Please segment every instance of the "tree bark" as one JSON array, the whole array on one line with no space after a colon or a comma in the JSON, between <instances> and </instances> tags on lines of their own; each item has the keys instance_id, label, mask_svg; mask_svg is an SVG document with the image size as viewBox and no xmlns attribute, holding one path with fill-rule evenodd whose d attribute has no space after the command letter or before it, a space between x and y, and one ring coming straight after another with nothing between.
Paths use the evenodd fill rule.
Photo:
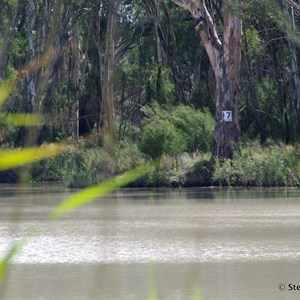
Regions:
<instances>
[{"instance_id":1,"label":"tree bark","mask_svg":"<svg viewBox=\"0 0 300 300\"><path fill-rule=\"evenodd\" d=\"M162 80L163 60L163 55L161 42L159 36L159 32L158 32L160 25L161 22L160 13L161 0L154 0L155 4L154 23L155 27L155 31L156 51L156 59L157 67L156 88L156 99L158 103L163 104L165 101L164 96L162 92Z\"/></svg>"},{"instance_id":2,"label":"tree bark","mask_svg":"<svg viewBox=\"0 0 300 300\"><path fill-rule=\"evenodd\" d=\"M36 54L34 43L33 34L35 24L36 16L36 7L33 0L28 0L27 5L27 30L28 50L29 48L28 55L28 60L31 61L33 60ZM27 100L29 108L27 111L32 112L35 105L36 97L36 75L34 71L31 75L28 69L26 77L27 89Z\"/></svg>"},{"instance_id":3,"label":"tree bark","mask_svg":"<svg viewBox=\"0 0 300 300\"><path fill-rule=\"evenodd\" d=\"M71 81L73 86L75 90L74 94L75 98L73 104L72 102L73 106L72 113L73 111L72 131L72 135L74 139L78 140L79 138L79 106L80 108L79 98L80 64L80 46L79 37L78 22L74 19L74 24L72 28L72 33L70 45L71 50L70 65L70 71ZM75 16L76 15L73 15L73 20Z\"/></svg>"},{"instance_id":4,"label":"tree bark","mask_svg":"<svg viewBox=\"0 0 300 300\"><path fill-rule=\"evenodd\" d=\"M216 86L216 95L215 130L213 152L213 157L228 158L232 158L234 154L235 150L240 150L239 105L240 99L240 74L241 52L241 0L228 0L223 6L223 41L221 41L217 33L216 27L211 16L208 11L204 1L198 0L170 0L174 3L190 12L197 23L196 27L204 47L207 53L215 76ZM231 118L225 118L224 111L230 112Z\"/></svg>"},{"instance_id":5,"label":"tree bark","mask_svg":"<svg viewBox=\"0 0 300 300\"><path fill-rule=\"evenodd\" d=\"M109 1L107 12L107 22L105 43L104 64L103 89L103 93L102 100L103 98L102 113L102 126L100 134L100 139L103 143L104 138L107 137L114 139L115 138L114 117L114 78L115 56L115 37L116 15L116 10L118 6L118 1Z\"/></svg>"},{"instance_id":6,"label":"tree bark","mask_svg":"<svg viewBox=\"0 0 300 300\"><path fill-rule=\"evenodd\" d=\"M64 14L62 18L62 4L60 0L53 0L51 3L46 0L43 1L43 18L42 23L37 24L38 8L33 0L27 0L27 35L29 52L28 57L29 60L32 64L31 68L27 68L26 80L27 88L28 105L29 107L28 112L39 113L43 112L45 93L48 84L53 75L54 70L60 56L65 41L70 19L73 12L73 4L66 5ZM28 130L28 135L26 139L26 144L31 146L36 144L38 135L39 127L30 127ZM33 32L38 30L39 26L43 28L42 33L38 35L38 40L34 39ZM41 42L43 46L40 45Z\"/></svg>"},{"instance_id":7,"label":"tree bark","mask_svg":"<svg viewBox=\"0 0 300 300\"><path fill-rule=\"evenodd\" d=\"M145 6L154 19L155 28L155 32L157 47L157 62L158 66L157 79L157 101L160 103L164 102L160 100L161 96L160 87L160 77L163 64L163 57L165 56L171 68L176 91L177 98L179 103L187 104L187 102L184 89L179 65L178 61L176 45L176 38L172 26L169 14L166 6L164 2L160 0L142 0ZM166 29L163 31L160 18L161 7L165 17L166 21ZM164 33L166 30L169 34L167 37Z\"/></svg>"}]
</instances>

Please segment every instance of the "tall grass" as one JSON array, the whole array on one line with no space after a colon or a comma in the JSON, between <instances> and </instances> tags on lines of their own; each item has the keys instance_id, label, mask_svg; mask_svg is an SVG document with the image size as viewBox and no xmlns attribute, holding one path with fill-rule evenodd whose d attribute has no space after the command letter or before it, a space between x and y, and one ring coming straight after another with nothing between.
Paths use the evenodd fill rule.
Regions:
<instances>
[{"instance_id":1,"label":"tall grass","mask_svg":"<svg viewBox=\"0 0 300 300\"><path fill-rule=\"evenodd\" d=\"M144 157L135 144L126 140L118 142L105 142L103 146L99 148L98 142L94 142L94 136L87 139L81 139L76 143L69 143L65 148L64 152L59 156L53 157L47 160L37 162L33 165L31 173L34 181L62 181L67 187L76 188L82 188L97 184L115 176L123 173L145 163Z\"/></svg>"},{"instance_id":2,"label":"tall grass","mask_svg":"<svg viewBox=\"0 0 300 300\"><path fill-rule=\"evenodd\" d=\"M213 177L215 183L228 186L262 186L266 187L277 186L300 186L300 147L296 145L295 146L287 145L272 145L265 147L256 144L244 148L241 155L236 157L232 160L217 160L215 166Z\"/></svg>"}]
</instances>

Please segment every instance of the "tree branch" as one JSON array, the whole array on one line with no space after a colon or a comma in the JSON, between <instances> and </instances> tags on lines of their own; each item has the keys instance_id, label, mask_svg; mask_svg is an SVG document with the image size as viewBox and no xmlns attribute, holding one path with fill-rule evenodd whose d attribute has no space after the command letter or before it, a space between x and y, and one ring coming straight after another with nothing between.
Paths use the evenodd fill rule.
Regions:
<instances>
[{"instance_id":1,"label":"tree branch","mask_svg":"<svg viewBox=\"0 0 300 300\"><path fill-rule=\"evenodd\" d=\"M222 44L218 36L215 25L211 16L207 9L207 8L204 2L200 0L170 0L175 4L189 11L197 23L196 28L199 34L204 47L209 57L213 70L216 71L217 63L222 53Z\"/></svg>"},{"instance_id":2,"label":"tree branch","mask_svg":"<svg viewBox=\"0 0 300 300\"><path fill-rule=\"evenodd\" d=\"M187 10L189 10L190 4L193 1L191 0L171 0L172 2L181 7Z\"/></svg>"}]
</instances>

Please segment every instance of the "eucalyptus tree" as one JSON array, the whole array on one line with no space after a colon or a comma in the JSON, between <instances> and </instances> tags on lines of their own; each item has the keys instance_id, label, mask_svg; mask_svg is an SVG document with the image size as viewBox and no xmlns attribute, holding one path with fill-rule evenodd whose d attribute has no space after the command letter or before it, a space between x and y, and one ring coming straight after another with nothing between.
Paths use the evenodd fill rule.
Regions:
<instances>
[{"instance_id":1,"label":"eucalyptus tree","mask_svg":"<svg viewBox=\"0 0 300 300\"><path fill-rule=\"evenodd\" d=\"M122 92L120 92L121 81L118 77L121 66L124 63L123 58L128 52L137 46L142 35L143 29L139 29L138 18L137 16L140 12L139 5L133 1L126 1L117 0L113 1L99 1L98 23L95 40L98 52L100 86L101 88L101 109L99 127L99 132L100 142L103 142L106 136L114 140L117 136L117 130L116 125L117 121L122 120L122 115L118 120L118 115L122 114L119 110L119 106L123 106L124 98L124 87L121 87Z\"/></svg>"},{"instance_id":2,"label":"eucalyptus tree","mask_svg":"<svg viewBox=\"0 0 300 300\"><path fill-rule=\"evenodd\" d=\"M239 101L240 103L240 75L241 49L241 0L233 0L223 1L223 14L222 39L218 33L216 21L214 20L207 7L207 1L197 0L170 0L179 6L189 11L196 22L196 30L207 53L215 76L216 88L216 101L215 122L216 122L214 139L213 156L216 157L233 158L234 150L240 148Z\"/></svg>"},{"instance_id":3,"label":"eucalyptus tree","mask_svg":"<svg viewBox=\"0 0 300 300\"><path fill-rule=\"evenodd\" d=\"M243 120L242 125L242 130L248 132L250 138L254 138L258 133L262 143L268 138L281 139L288 143L297 141L298 130L299 126L299 102L297 98L299 87L297 89L299 74L299 70L297 70L297 54L299 56L299 52L297 34L299 30L296 25L299 20L297 16L297 8L294 1L288 0L265 0L257 2L246 1L243 8L244 12L243 17L244 26L243 45L243 59L242 70L243 76L242 111L241 116Z\"/></svg>"},{"instance_id":4,"label":"eucalyptus tree","mask_svg":"<svg viewBox=\"0 0 300 300\"><path fill-rule=\"evenodd\" d=\"M23 24L22 20L23 14L22 12L24 7L22 4L14 1L1 1L0 6L0 17L1 15L0 25L0 78L3 79L7 76L7 68L9 64L9 57L11 56L13 47L14 49L13 42L14 38L19 34L22 28Z\"/></svg>"},{"instance_id":5,"label":"eucalyptus tree","mask_svg":"<svg viewBox=\"0 0 300 300\"><path fill-rule=\"evenodd\" d=\"M155 30L156 54L157 68L156 93L156 100L160 103L164 103L164 96L161 90L162 72L163 67L167 64L170 68L176 92L176 98L179 103L187 104L187 94L185 90L182 78L180 65L179 63L177 47L177 41L174 30L171 18L170 12L165 2L160 0L143 0L144 7L145 7L149 15L152 17L154 25Z\"/></svg>"},{"instance_id":6,"label":"eucalyptus tree","mask_svg":"<svg viewBox=\"0 0 300 300\"><path fill-rule=\"evenodd\" d=\"M26 0L26 30L28 45L28 59L29 65L26 69L26 74L27 96L30 107L30 111L36 113L44 113L47 108L46 104L46 100L49 84L58 70L68 42L69 32L71 31L72 19L75 13L76 3L69 3L63 0L44 0L40 1L32 0ZM30 133L27 139L29 144L35 144L37 141L38 133L36 128L30 128ZM40 136L39 140L42 141L44 137ZM52 106L49 104L48 108Z\"/></svg>"},{"instance_id":7,"label":"eucalyptus tree","mask_svg":"<svg viewBox=\"0 0 300 300\"><path fill-rule=\"evenodd\" d=\"M114 128L115 124L114 119L115 114L114 109L114 80L115 60L116 38L116 34L117 14L118 10L119 0L114 1L108 1L106 14L106 27L105 48L104 52L103 87L103 91L102 98L103 102L102 107L102 119L101 138L103 141L103 137L107 135L114 138L115 132Z\"/></svg>"}]
</instances>

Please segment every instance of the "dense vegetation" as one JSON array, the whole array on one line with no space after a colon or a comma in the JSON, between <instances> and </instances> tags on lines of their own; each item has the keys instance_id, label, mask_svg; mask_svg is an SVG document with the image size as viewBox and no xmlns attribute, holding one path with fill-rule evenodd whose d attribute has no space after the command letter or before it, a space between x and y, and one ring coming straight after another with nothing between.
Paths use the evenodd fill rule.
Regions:
<instances>
[{"instance_id":1,"label":"dense vegetation","mask_svg":"<svg viewBox=\"0 0 300 300\"><path fill-rule=\"evenodd\" d=\"M299 151L298 146L300 135L300 86L298 62L300 57L299 20L299 2L275 0L244 1L242 8L243 33L241 43L242 47L240 109L241 147L237 147L233 159L227 160L211 157L214 136L216 101L216 84L210 60L195 30L199 22L190 17L188 12L169 1L139 0L124 1L88 0L6 0L0 2L0 79L2 83L13 82L13 91L1 109L0 120L0 140L2 148L15 148L57 142L67 144L66 150L62 156L34 164L32 170L33 180L62 180L69 186L86 186L135 167L146 161L153 160L158 164L154 172L134 185L201 185L206 184L241 185L300 185ZM221 26L224 14L222 1L206 0L205 3L222 38ZM13 116L17 113L43 113L45 122L37 127L32 127L27 123L17 125ZM11 171L9 178L15 178ZM224 6L224 10L234 8Z\"/></svg>"}]
</instances>

